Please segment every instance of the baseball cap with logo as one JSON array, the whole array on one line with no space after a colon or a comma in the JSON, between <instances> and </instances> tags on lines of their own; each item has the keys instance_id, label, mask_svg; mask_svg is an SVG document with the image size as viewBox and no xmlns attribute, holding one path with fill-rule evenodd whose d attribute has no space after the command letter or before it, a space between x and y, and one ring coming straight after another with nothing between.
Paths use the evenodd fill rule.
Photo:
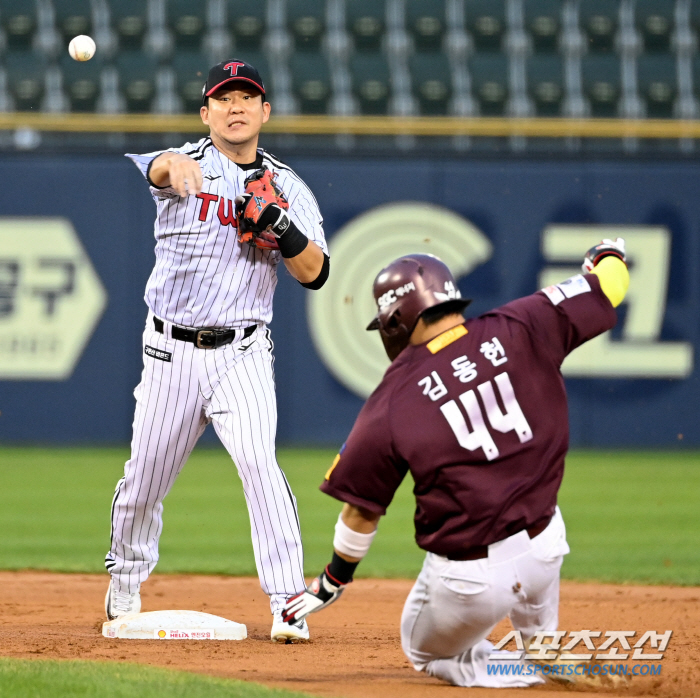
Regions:
<instances>
[{"instance_id":1,"label":"baseball cap with logo","mask_svg":"<svg viewBox=\"0 0 700 698\"><path fill-rule=\"evenodd\" d=\"M239 81L251 84L265 96L265 90L264 85L259 73L252 65L240 60L234 59L223 61L212 67L209 72L207 81L203 87L202 94L203 102L206 106L206 99L225 84L235 81Z\"/></svg>"}]
</instances>

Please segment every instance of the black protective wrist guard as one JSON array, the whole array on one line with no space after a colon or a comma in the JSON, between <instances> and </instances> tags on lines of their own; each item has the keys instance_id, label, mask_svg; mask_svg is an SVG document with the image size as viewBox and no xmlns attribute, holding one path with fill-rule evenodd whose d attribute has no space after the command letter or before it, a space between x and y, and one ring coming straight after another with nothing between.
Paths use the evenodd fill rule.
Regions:
<instances>
[{"instance_id":1,"label":"black protective wrist guard","mask_svg":"<svg viewBox=\"0 0 700 698\"><path fill-rule=\"evenodd\" d=\"M308 238L297 228L293 221L290 220L289 228L281 235L277 239L277 243L280 251L283 258L291 258L296 256L302 252L307 246L309 242Z\"/></svg>"},{"instance_id":2,"label":"black protective wrist guard","mask_svg":"<svg viewBox=\"0 0 700 698\"><path fill-rule=\"evenodd\" d=\"M352 581L354 572L360 562L348 562L342 558L334 551L331 563L326 568L326 573L332 581L339 583L340 585L344 585Z\"/></svg>"}]
</instances>

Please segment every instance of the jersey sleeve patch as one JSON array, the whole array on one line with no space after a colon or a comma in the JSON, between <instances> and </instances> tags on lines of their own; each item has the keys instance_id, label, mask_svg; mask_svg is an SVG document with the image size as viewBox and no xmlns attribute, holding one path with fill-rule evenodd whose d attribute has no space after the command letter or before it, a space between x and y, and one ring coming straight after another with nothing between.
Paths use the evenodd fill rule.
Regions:
<instances>
[{"instance_id":1,"label":"jersey sleeve patch","mask_svg":"<svg viewBox=\"0 0 700 698\"><path fill-rule=\"evenodd\" d=\"M571 298L581 294L592 291L590 285L583 275L579 274L556 285L541 289L554 305L558 305L566 298Z\"/></svg>"},{"instance_id":2,"label":"jersey sleeve patch","mask_svg":"<svg viewBox=\"0 0 700 698\"><path fill-rule=\"evenodd\" d=\"M342 455L339 452L335 457L333 461L331 466L326 473L324 478L327 482L329 480L331 475L338 464Z\"/></svg>"},{"instance_id":3,"label":"jersey sleeve patch","mask_svg":"<svg viewBox=\"0 0 700 698\"><path fill-rule=\"evenodd\" d=\"M425 345L432 354L436 354L441 350L448 346L458 339L468 334L468 331L464 325L458 325L439 335Z\"/></svg>"}]
</instances>

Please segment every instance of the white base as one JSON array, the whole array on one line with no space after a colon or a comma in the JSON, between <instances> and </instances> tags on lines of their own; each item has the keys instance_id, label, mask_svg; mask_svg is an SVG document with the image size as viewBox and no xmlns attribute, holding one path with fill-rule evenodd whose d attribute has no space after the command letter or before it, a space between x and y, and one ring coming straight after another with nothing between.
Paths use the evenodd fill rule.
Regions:
<instances>
[{"instance_id":1,"label":"white base","mask_svg":"<svg viewBox=\"0 0 700 698\"><path fill-rule=\"evenodd\" d=\"M242 640L247 638L247 629L245 625L206 613L182 610L170 610L141 613L130 613L103 624L102 633L104 637L122 639L190 640Z\"/></svg>"}]
</instances>

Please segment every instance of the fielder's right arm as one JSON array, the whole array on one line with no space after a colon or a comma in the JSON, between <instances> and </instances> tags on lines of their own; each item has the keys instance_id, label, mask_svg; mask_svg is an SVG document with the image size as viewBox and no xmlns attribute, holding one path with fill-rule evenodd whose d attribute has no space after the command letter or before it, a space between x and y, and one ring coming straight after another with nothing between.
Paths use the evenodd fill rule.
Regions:
<instances>
[{"instance_id":1,"label":"fielder's right arm","mask_svg":"<svg viewBox=\"0 0 700 698\"><path fill-rule=\"evenodd\" d=\"M150 165L148 171L148 178L151 184L159 188L171 186L180 197L199 194L202 189L203 182L201 169L199 163L187 155L167 151L157 156Z\"/></svg>"}]
</instances>

